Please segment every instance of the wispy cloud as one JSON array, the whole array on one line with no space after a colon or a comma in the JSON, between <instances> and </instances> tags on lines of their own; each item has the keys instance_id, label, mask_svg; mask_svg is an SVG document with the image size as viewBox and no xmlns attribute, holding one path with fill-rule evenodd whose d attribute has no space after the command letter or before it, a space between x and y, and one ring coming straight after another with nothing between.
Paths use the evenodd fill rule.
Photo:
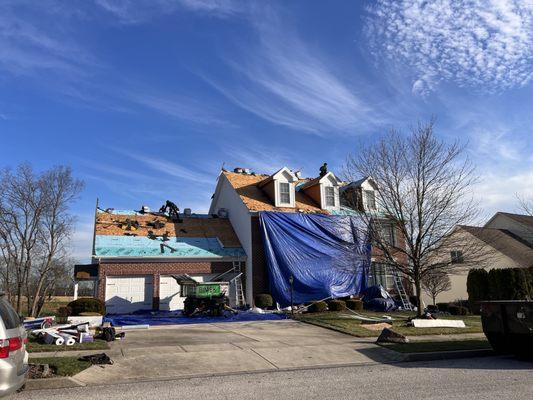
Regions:
<instances>
[{"instance_id":1,"label":"wispy cloud","mask_svg":"<svg viewBox=\"0 0 533 400\"><path fill-rule=\"evenodd\" d=\"M412 91L417 94L425 95L435 90L440 81L452 81L461 86L473 87L486 92L498 91L526 85L532 79L533 39L533 5L532 1L504 0L478 1L452 0L429 1L422 0L379 0L369 8L370 17L367 19L366 30L373 51L380 57L385 57L395 63L399 60L407 66L414 68Z\"/></svg>"},{"instance_id":2,"label":"wispy cloud","mask_svg":"<svg viewBox=\"0 0 533 400\"><path fill-rule=\"evenodd\" d=\"M232 124L221 117L222 112L208 102L199 100L192 95L188 97L171 94L156 94L141 90L133 92L129 90L124 92L122 98L160 113L171 117L203 125L209 125L230 126Z\"/></svg>"},{"instance_id":3,"label":"wispy cloud","mask_svg":"<svg viewBox=\"0 0 533 400\"><path fill-rule=\"evenodd\" d=\"M162 157L158 158L151 157L124 150L115 149L115 151L135 160L150 169L171 177L199 184L213 184L216 178L216 169L213 174L206 173L199 169L198 170L186 167L174 162L166 160ZM201 164L205 167L205 163Z\"/></svg>"},{"instance_id":4,"label":"wispy cloud","mask_svg":"<svg viewBox=\"0 0 533 400\"><path fill-rule=\"evenodd\" d=\"M275 17L268 17L262 14L253 16L259 41L248 48L237 58L224 60L241 84L229 84L227 80L203 76L212 86L238 106L272 123L324 136L342 133L355 133L357 129L371 121L372 109L357 91L356 87L343 81L333 67L334 63L317 49L313 49L307 45L289 28L280 24Z\"/></svg>"},{"instance_id":5,"label":"wispy cloud","mask_svg":"<svg viewBox=\"0 0 533 400\"><path fill-rule=\"evenodd\" d=\"M142 23L163 15L171 14L182 8L192 11L195 11L217 17L229 17L237 14L242 10L245 5L241 2L229 0L96 0L96 4L119 19L120 23L133 24Z\"/></svg>"}]
</instances>

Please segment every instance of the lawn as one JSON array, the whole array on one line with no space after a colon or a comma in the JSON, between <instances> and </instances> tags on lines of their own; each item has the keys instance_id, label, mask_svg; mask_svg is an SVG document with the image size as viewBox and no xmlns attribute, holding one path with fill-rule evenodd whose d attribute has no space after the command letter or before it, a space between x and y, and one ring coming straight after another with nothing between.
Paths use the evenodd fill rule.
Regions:
<instances>
[{"instance_id":1,"label":"lawn","mask_svg":"<svg viewBox=\"0 0 533 400\"><path fill-rule=\"evenodd\" d=\"M403 353L436 352L445 351L473 350L486 349L490 349L491 347L488 341L484 339L469 339L467 340L434 341L417 341L404 344L390 343L381 343L382 346L395 351Z\"/></svg>"},{"instance_id":2,"label":"lawn","mask_svg":"<svg viewBox=\"0 0 533 400\"><path fill-rule=\"evenodd\" d=\"M62 376L72 376L84 370L89 367L92 363L85 361L81 361L76 357L49 357L45 358L41 358L31 359L30 362L32 364L48 364L51 369L55 375Z\"/></svg>"},{"instance_id":3,"label":"lawn","mask_svg":"<svg viewBox=\"0 0 533 400\"><path fill-rule=\"evenodd\" d=\"M62 345L60 346L53 344L46 344L40 343L35 337L30 337L26 348L29 353L47 352L58 351L65 351L88 350L106 350L109 348L108 343L103 340L97 339L91 343L77 343L71 346Z\"/></svg>"},{"instance_id":4,"label":"lawn","mask_svg":"<svg viewBox=\"0 0 533 400\"><path fill-rule=\"evenodd\" d=\"M466 316L442 316L441 319L460 319L464 321L467 327L465 328L416 328L406 326L406 319L415 313L405 312L378 313L374 312L362 311L359 313L365 316L380 317L385 314L390 316L395 320L390 322L393 330L406 336L413 335L452 334L471 333L483 333L482 329L481 320L479 316L470 315ZM296 320L332 329L348 334L359 337L379 337L380 331L375 331L369 330L361 326L361 321L351 318L352 313L347 311L343 312L308 313L295 316Z\"/></svg>"}]
</instances>

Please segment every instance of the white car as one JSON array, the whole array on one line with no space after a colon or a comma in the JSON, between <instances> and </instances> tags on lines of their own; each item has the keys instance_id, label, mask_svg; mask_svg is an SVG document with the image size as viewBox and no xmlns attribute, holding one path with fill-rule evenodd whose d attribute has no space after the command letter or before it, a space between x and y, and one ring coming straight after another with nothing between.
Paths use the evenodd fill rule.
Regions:
<instances>
[{"instance_id":1,"label":"white car","mask_svg":"<svg viewBox=\"0 0 533 400\"><path fill-rule=\"evenodd\" d=\"M26 350L27 335L20 318L16 312L6 299L0 293L0 397L6 396L22 388L26 381L29 369L28 362L28 354Z\"/></svg>"}]
</instances>

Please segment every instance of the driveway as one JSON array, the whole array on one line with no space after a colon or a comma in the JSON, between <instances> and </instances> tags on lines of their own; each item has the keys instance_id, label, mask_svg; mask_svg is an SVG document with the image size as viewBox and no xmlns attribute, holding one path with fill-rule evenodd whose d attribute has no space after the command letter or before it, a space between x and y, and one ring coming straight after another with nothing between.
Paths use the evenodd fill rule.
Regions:
<instances>
[{"instance_id":1,"label":"driveway","mask_svg":"<svg viewBox=\"0 0 533 400\"><path fill-rule=\"evenodd\" d=\"M319 327L290 320L280 321L261 321L154 327L147 330L127 331L125 340L112 343L112 348L108 353L114 361L114 366L93 366L74 377L76 381L88 385L134 381L251 372L347 365L357 365L370 363L398 361L398 356L393 352L375 345L369 339L357 338Z\"/></svg>"}]
</instances>

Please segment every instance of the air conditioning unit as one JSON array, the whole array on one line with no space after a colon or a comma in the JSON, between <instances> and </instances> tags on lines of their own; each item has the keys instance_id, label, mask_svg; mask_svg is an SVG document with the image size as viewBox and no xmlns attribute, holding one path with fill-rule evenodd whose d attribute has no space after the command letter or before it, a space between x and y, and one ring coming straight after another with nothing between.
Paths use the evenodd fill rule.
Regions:
<instances>
[{"instance_id":1,"label":"air conditioning unit","mask_svg":"<svg viewBox=\"0 0 533 400\"><path fill-rule=\"evenodd\" d=\"M192 213L191 208L185 208L183 211L184 216L191 216Z\"/></svg>"},{"instance_id":2,"label":"air conditioning unit","mask_svg":"<svg viewBox=\"0 0 533 400\"><path fill-rule=\"evenodd\" d=\"M141 208L141 213L149 213L150 211L150 207L145 205L142 205Z\"/></svg>"},{"instance_id":3,"label":"air conditioning unit","mask_svg":"<svg viewBox=\"0 0 533 400\"><path fill-rule=\"evenodd\" d=\"M244 169L239 167L235 168L234 169L234 173L238 173L242 174L244 171Z\"/></svg>"}]
</instances>

